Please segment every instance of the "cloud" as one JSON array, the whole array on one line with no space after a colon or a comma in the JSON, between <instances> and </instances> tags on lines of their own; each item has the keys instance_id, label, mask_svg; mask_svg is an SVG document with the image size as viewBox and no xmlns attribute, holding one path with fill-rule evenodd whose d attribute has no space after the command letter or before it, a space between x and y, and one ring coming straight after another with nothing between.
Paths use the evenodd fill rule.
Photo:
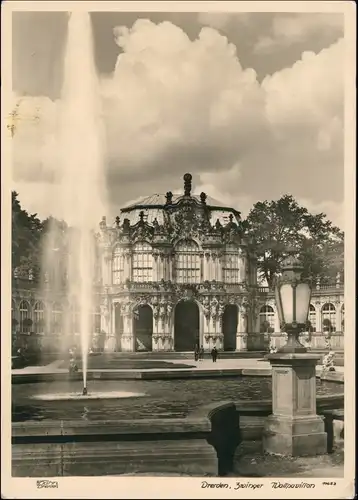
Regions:
<instances>
[{"instance_id":1,"label":"cloud","mask_svg":"<svg viewBox=\"0 0 358 500\"><path fill-rule=\"evenodd\" d=\"M266 34L259 37L254 47L254 52L258 54L268 53L277 49L281 50L283 46L289 46L293 44L301 44L312 38L318 38L331 40L334 35L337 39L343 35L343 14L331 13L309 13L301 14L296 13L292 14L279 14L273 17L269 34Z\"/></svg>"},{"instance_id":2,"label":"cloud","mask_svg":"<svg viewBox=\"0 0 358 500\"><path fill-rule=\"evenodd\" d=\"M55 168L58 104L47 97L19 96L15 94L12 97L12 103L11 110L14 116L12 120L9 118L14 127L12 144L13 162L13 177L19 181L26 181L31 182L38 179L51 181Z\"/></svg>"},{"instance_id":3,"label":"cloud","mask_svg":"<svg viewBox=\"0 0 358 500\"><path fill-rule=\"evenodd\" d=\"M156 192L174 191L184 172L192 172L199 191L204 190L213 197L234 203L244 200L272 199L286 192L320 203L329 196L337 203L343 196L343 79L344 41L340 40L319 53L305 52L295 64L269 76L259 83L254 69L242 67L238 59L235 46L216 30L210 27L203 27L195 40L191 40L182 29L169 22L155 23L141 18L131 28L119 27L115 30L115 41L121 49L112 75L101 80L102 110L106 131L106 156L103 161L108 180L111 209L116 210L128 200ZM56 166L55 157L58 107L61 103L44 98L25 98L20 107L31 116L39 106L40 121L26 123L14 140L15 151L14 174L15 181L28 183L49 181Z\"/></svg>"},{"instance_id":4,"label":"cloud","mask_svg":"<svg viewBox=\"0 0 358 500\"><path fill-rule=\"evenodd\" d=\"M248 25L251 19L252 13L240 13L218 12L202 12L198 14L198 22L203 25L212 27L219 30L225 28L230 24Z\"/></svg>"},{"instance_id":5,"label":"cloud","mask_svg":"<svg viewBox=\"0 0 358 500\"><path fill-rule=\"evenodd\" d=\"M328 48L323 50L317 55L311 52L304 52L300 60L292 66L265 78L262 83L262 87L266 93L266 115L277 135L287 136L288 132L293 129L307 136L311 136L315 141L318 149L331 149L336 138L336 145L342 145L343 115L344 92L342 74L337 70L343 66L340 60L344 52L344 40L340 39L337 43Z\"/></svg>"}]
</instances>

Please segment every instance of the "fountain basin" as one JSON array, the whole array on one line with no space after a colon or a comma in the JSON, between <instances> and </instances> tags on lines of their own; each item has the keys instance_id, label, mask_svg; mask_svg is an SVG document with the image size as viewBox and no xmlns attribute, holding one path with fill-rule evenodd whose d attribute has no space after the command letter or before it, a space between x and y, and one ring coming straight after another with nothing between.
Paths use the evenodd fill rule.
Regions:
<instances>
[{"instance_id":1,"label":"fountain basin","mask_svg":"<svg viewBox=\"0 0 358 500\"><path fill-rule=\"evenodd\" d=\"M81 380L13 384L12 465L12 475L18 477L91 476L151 473L164 475L181 474L192 476L218 476L219 462L217 451L213 443L218 436L227 443L247 442L260 444L266 418L272 411L271 378L267 370L243 370L234 377L220 376L213 378L185 378L187 373L181 372L181 379L143 380L92 380L88 386L88 396L93 395L98 397L86 400L81 394L83 386ZM344 391L342 383L321 381L317 378L317 414L324 415L327 410L344 408ZM213 417L219 413L220 429L212 429ZM117 398L124 393L136 396ZM62 398L72 394L76 396L67 400ZM106 393L114 397L101 398Z\"/></svg>"},{"instance_id":2,"label":"fountain basin","mask_svg":"<svg viewBox=\"0 0 358 500\"><path fill-rule=\"evenodd\" d=\"M20 422L12 424L12 475L16 477L94 476L105 475L128 475L145 473L149 475L161 474L167 476L174 474L194 476L218 476L220 460L227 456L226 449L216 448L218 439L233 451L239 444L248 442L259 445L262 438L265 419L272 411L272 404L270 400L234 401L224 401L200 406L186 418L109 420L103 421L63 420L35 422ZM317 412L322 415L327 408L343 407L343 396L334 396L330 395L317 397Z\"/></svg>"},{"instance_id":3,"label":"fountain basin","mask_svg":"<svg viewBox=\"0 0 358 500\"><path fill-rule=\"evenodd\" d=\"M111 392L89 392L86 394L76 392L66 393L51 393L39 394L32 396L33 399L43 401L59 401L82 400L80 401L89 400L94 400L117 399L129 398L136 397L141 397L145 396L145 393L130 392L122 391L113 391Z\"/></svg>"},{"instance_id":4,"label":"fountain basin","mask_svg":"<svg viewBox=\"0 0 358 500\"><path fill-rule=\"evenodd\" d=\"M92 380L88 386L88 396L82 396L82 380L73 381L47 382L12 384L12 416L14 422L48 420L80 420L84 418L95 421L156 419L169 418L184 418L203 404L214 403L224 399L234 401L239 400L254 401L271 400L271 376L255 376L251 373L247 376L241 376L210 379L119 380ZM322 382L317 380L317 397L336 396L344 395L343 385L332 382Z\"/></svg>"}]
</instances>

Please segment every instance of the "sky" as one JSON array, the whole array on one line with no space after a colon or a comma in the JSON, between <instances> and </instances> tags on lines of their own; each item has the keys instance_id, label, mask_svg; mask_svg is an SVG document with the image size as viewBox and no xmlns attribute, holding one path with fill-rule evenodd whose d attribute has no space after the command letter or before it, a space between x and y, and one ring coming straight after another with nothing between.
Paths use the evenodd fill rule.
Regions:
<instances>
[{"instance_id":1,"label":"sky","mask_svg":"<svg viewBox=\"0 0 358 500\"><path fill-rule=\"evenodd\" d=\"M109 205L107 214L113 218L125 204L153 193L183 192L183 173L192 172L194 192L203 191L246 215L256 201L277 199L284 194L291 194L312 212L324 212L337 225L344 229L343 212L343 155L344 51L343 14L245 13L142 13L98 12L91 13L95 62L100 83L99 90L105 129L103 166L107 183ZM56 168L56 139L63 73L63 64L68 15L62 12L14 12L12 29L13 105L18 104L20 119L13 140L13 185L24 208L44 218L49 215L49 200L57 197L53 173ZM87 77L83 74L78 74L79 80Z\"/></svg>"}]
</instances>

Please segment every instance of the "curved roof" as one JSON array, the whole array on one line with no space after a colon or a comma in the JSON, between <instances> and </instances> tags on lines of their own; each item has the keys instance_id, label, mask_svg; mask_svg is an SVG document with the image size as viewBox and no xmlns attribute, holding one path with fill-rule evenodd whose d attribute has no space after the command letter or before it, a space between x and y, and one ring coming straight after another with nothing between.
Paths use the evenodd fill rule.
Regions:
<instances>
[{"instance_id":1,"label":"curved roof","mask_svg":"<svg viewBox=\"0 0 358 500\"><path fill-rule=\"evenodd\" d=\"M166 194L154 194L141 198L134 202L131 202L126 206L121 209L121 219L128 218L131 225L139 221L139 214L142 210L144 213L144 219L150 225L156 218L159 224L163 224L163 210L166 203ZM215 223L218 218L222 225L226 225L229 221L230 214L232 214L237 222L240 220L240 212L239 212L231 207L226 206L221 202L207 195L206 201L206 205L210 211L212 223ZM183 197L183 194L172 194L172 203L176 203L178 199ZM190 196L200 202L200 195L194 194Z\"/></svg>"}]
</instances>

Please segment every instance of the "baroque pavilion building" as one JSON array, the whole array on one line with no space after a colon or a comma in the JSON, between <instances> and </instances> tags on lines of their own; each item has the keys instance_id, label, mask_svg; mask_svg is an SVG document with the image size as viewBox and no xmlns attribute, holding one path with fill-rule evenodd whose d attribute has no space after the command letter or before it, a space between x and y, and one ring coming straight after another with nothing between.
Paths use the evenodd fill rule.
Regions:
<instances>
[{"instance_id":1,"label":"baroque pavilion building","mask_svg":"<svg viewBox=\"0 0 358 500\"><path fill-rule=\"evenodd\" d=\"M192 195L192 176L185 173L183 193L179 194L153 195L122 209L114 224L108 225L105 217L100 221L98 239L100 257L96 288L97 306L94 312L93 331L93 345L109 351L193 351L196 345L202 345L206 351L215 346L220 350L231 351L263 350L271 343L279 347L286 340L280 331L273 291L258 285L256 256L250 253L242 231L240 212L211 199L204 193ZM31 330L41 337L61 336L58 326L65 307L60 297L48 301L33 279L14 276L12 292L12 326L23 336ZM344 311L344 287L339 275L333 284L321 286L319 281L312 293L309 318L310 326L309 340L312 348L324 348L328 332L332 349L343 349ZM54 321L57 328L48 326Z\"/></svg>"}]
</instances>

